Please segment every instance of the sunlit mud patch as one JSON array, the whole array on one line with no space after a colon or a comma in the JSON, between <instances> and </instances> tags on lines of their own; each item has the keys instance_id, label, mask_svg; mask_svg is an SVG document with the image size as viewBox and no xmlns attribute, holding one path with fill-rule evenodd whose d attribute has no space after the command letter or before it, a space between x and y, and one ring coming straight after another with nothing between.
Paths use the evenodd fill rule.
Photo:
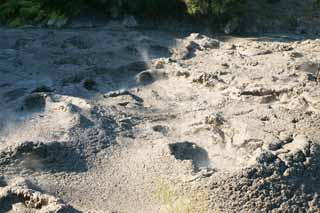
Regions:
<instances>
[{"instance_id":1,"label":"sunlit mud patch","mask_svg":"<svg viewBox=\"0 0 320 213\"><path fill-rule=\"evenodd\" d=\"M202 169L205 169L210 167L210 162L208 156L208 154L206 150L198 146L194 143L188 142L178 142L180 143L169 144L169 148L172 155L178 160L183 160L181 161L187 160L192 161L192 165L193 165L196 172Z\"/></svg>"},{"instance_id":2,"label":"sunlit mud patch","mask_svg":"<svg viewBox=\"0 0 320 213\"><path fill-rule=\"evenodd\" d=\"M53 196L46 194L42 192L29 181L25 180L21 178L18 178L13 181L7 186L0 188L0 212L79 212L71 207L65 204L59 199Z\"/></svg>"}]
</instances>

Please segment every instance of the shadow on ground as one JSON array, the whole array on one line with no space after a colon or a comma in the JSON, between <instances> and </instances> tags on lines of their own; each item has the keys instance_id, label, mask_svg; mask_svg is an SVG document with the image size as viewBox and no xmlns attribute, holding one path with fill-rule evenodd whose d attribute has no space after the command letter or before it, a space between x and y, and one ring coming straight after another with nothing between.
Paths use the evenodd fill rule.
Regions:
<instances>
[{"instance_id":1,"label":"shadow on ground","mask_svg":"<svg viewBox=\"0 0 320 213\"><path fill-rule=\"evenodd\" d=\"M41 171L53 173L64 172L83 172L87 170L87 165L85 160L81 153L73 147L65 143L57 142L53 142L45 144L44 143L28 142L23 143L13 151L1 152L0 165L2 167L11 165L17 169L35 171Z\"/></svg>"}]
</instances>

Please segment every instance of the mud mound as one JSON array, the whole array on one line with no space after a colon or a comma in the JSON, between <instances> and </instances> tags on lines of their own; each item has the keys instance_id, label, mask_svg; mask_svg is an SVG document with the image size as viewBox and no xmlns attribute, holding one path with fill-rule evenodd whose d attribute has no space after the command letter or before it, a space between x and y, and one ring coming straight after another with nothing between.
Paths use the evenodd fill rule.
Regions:
<instances>
[{"instance_id":1,"label":"mud mound","mask_svg":"<svg viewBox=\"0 0 320 213\"><path fill-rule=\"evenodd\" d=\"M44 193L40 191L29 181L22 178L17 178L8 185L0 188L0 212L30 212L34 213L57 212L79 212L74 209L68 205L64 204L61 200L53 196Z\"/></svg>"},{"instance_id":2,"label":"mud mound","mask_svg":"<svg viewBox=\"0 0 320 213\"><path fill-rule=\"evenodd\" d=\"M242 173L231 177L218 183L220 187L213 186L215 197L212 197L213 201L223 204L220 206L211 206L215 209L231 209L234 211L277 211L281 212L285 211L294 212L317 212L320 207L320 200L318 195L320 191L320 145L316 143L310 142L302 149L292 154L286 155L286 161L282 160L275 154L269 151L262 153L257 159L257 165L242 171Z\"/></svg>"},{"instance_id":3,"label":"mud mound","mask_svg":"<svg viewBox=\"0 0 320 213\"><path fill-rule=\"evenodd\" d=\"M85 160L81 157L80 153L73 148L64 143L54 142L45 144L37 142L25 142L20 145L16 147L10 147L7 149L0 152L0 168L8 167L11 165L14 170L44 171L53 172L60 172L85 171L87 168Z\"/></svg>"}]
</instances>

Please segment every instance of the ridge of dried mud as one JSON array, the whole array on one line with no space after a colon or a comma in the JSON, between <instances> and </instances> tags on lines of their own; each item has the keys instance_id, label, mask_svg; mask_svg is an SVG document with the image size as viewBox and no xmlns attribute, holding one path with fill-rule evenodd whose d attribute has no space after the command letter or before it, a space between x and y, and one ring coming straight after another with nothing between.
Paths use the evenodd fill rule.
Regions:
<instances>
[{"instance_id":1,"label":"ridge of dried mud","mask_svg":"<svg viewBox=\"0 0 320 213\"><path fill-rule=\"evenodd\" d=\"M121 28L98 28L92 29L39 30L35 29L16 30L0 29L0 145L0 212L232 212L279 211L317 212L320 206L319 194L320 188L320 140L320 98L319 81L320 39L298 39L294 36L263 36L254 38L210 37L196 33L189 34L160 31L143 31Z\"/></svg>"}]
</instances>

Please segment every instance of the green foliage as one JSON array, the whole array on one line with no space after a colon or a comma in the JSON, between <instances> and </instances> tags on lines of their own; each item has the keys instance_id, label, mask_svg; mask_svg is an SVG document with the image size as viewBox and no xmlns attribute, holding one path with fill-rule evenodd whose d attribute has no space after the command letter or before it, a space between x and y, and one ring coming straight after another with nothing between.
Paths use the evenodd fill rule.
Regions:
<instances>
[{"instance_id":1,"label":"green foliage","mask_svg":"<svg viewBox=\"0 0 320 213\"><path fill-rule=\"evenodd\" d=\"M185 0L188 10L189 13L193 15L203 16L207 17L212 21L219 24L224 24L231 20L235 19L239 19L244 14L246 7L246 0Z\"/></svg>"},{"instance_id":2,"label":"green foliage","mask_svg":"<svg viewBox=\"0 0 320 213\"><path fill-rule=\"evenodd\" d=\"M50 19L54 19L56 20L72 16L77 14L83 10L89 8L97 9L104 12L106 15L110 15L116 11L118 15L122 15L133 14L133 15L151 18L158 18L162 16L168 17L179 16L187 14L194 16L206 17L219 23L224 23L236 17L240 17L244 10L246 0L0 0L0 20L11 26L18 26L29 23L35 23L44 22Z\"/></svg>"},{"instance_id":3,"label":"green foliage","mask_svg":"<svg viewBox=\"0 0 320 213\"><path fill-rule=\"evenodd\" d=\"M41 20L44 15L44 11L42 10L40 2L36 0L8 0L3 3L0 4L0 20L6 23L10 26L13 27L17 27L26 24L31 20Z\"/></svg>"}]
</instances>

